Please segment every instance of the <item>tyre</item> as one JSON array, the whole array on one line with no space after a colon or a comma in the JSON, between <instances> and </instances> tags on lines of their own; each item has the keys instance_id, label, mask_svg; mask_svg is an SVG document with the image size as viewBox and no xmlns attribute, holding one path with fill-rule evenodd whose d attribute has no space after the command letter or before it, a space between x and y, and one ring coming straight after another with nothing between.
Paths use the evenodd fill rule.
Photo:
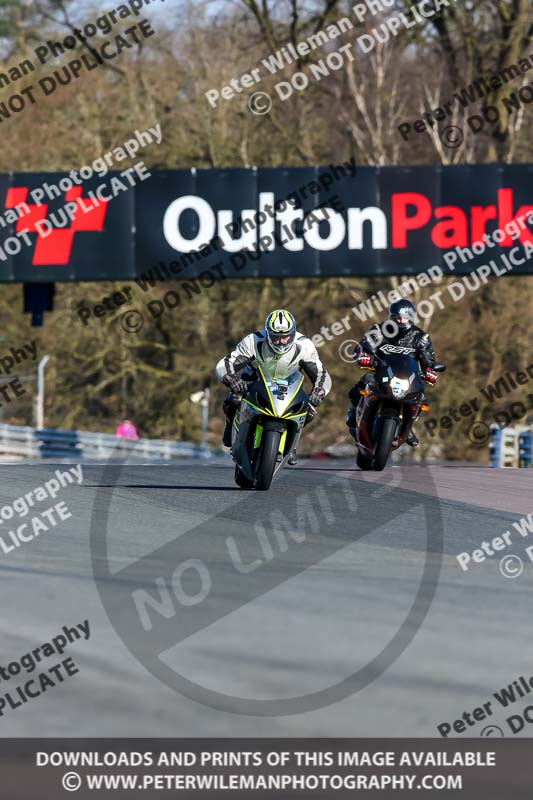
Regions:
<instances>
[{"instance_id":1,"label":"tyre","mask_svg":"<svg viewBox=\"0 0 533 800\"><path fill-rule=\"evenodd\" d=\"M366 456L358 451L356 457L356 461L357 465L361 470L366 471L372 469L372 459Z\"/></svg>"},{"instance_id":2,"label":"tyre","mask_svg":"<svg viewBox=\"0 0 533 800\"><path fill-rule=\"evenodd\" d=\"M270 488L276 465L281 435L281 431L269 430L264 430L261 445L261 451L257 468L255 486L256 490L264 491Z\"/></svg>"},{"instance_id":3,"label":"tyre","mask_svg":"<svg viewBox=\"0 0 533 800\"><path fill-rule=\"evenodd\" d=\"M244 489L251 489L253 486L253 482L248 479L243 473L237 465L235 465L234 480L237 486Z\"/></svg>"},{"instance_id":4,"label":"tyre","mask_svg":"<svg viewBox=\"0 0 533 800\"><path fill-rule=\"evenodd\" d=\"M372 468L376 471L382 471L386 465L391 451L392 443L396 434L397 424L397 419L383 418L381 422L379 439L372 461Z\"/></svg>"}]
</instances>

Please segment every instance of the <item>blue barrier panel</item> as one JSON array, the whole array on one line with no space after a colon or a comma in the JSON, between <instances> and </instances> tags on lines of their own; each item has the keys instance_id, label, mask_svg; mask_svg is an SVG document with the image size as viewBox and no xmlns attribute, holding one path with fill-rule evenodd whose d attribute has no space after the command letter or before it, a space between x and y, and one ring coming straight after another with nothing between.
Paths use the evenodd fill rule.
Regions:
<instances>
[{"instance_id":1,"label":"blue barrier panel","mask_svg":"<svg viewBox=\"0 0 533 800\"><path fill-rule=\"evenodd\" d=\"M498 425L491 425L491 431L489 443L489 450L490 466L496 468L500 467L501 463L502 432L502 431Z\"/></svg>"},{"instance_id":2,"label":"blue barrier panel","mask_svg":"<svg viewBox=\"0 0 533 800\"><path fill-rule=\"evenodd\" d=\"M519 467L530 467L532 463L533 432L529 431L524 431L519 436Z\"/></svg>"}]
</instances>

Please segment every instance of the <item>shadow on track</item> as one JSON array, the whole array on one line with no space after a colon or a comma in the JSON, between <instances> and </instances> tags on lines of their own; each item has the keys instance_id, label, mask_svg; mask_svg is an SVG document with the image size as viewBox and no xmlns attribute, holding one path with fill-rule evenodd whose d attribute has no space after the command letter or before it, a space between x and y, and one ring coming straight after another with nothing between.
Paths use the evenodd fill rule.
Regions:
<instances>
[{"instance_id":1,"label":"shadow on track","mask_svg":"<svg viewBox=\"0 0 533 800\"><path fill-rule=\"evenodd\" d=\"M236 486L223 486L201 485L177 485L147 484L131 484L85 484L91 488L132 488L155 489L195 490L210 491L231 491L242 492L243 490Z\"/></svg>"}]
</instances>

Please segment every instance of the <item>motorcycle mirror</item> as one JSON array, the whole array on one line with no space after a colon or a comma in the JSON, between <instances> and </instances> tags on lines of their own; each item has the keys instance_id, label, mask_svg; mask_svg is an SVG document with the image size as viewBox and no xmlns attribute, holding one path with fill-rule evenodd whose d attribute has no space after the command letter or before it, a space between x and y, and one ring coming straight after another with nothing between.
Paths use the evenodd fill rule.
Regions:
<instances>
[{"instance_id":1,"label":"motorcycle mirror","mask_svg":"<svg viewBox=\"0 0 533 800\"><path fill-rule=\"evenodd\" d=\"M441 362L436 362L433 368L435 372L442 372L446 371L446 364Z\"/></svg>"}]
</instances>

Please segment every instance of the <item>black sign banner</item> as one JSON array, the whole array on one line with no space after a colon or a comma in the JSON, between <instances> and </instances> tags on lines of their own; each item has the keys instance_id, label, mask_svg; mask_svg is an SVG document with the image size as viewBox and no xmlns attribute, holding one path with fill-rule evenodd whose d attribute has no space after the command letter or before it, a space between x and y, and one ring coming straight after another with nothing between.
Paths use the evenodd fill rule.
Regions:
<instances>
[{"instance_id":1,"label":"black sign banner","mask_svg":"<svg viewBox=\"0 0 533 800\"><path fill-rule=\"evenodd\" d=\"M216 265L222 278L417 275L437 265L446 274L468 274L485 266L487 275L533 274L533 164L359 168L353 159L324 167L209 170L152 170L148 176L118 190L117 173L109 172L105 181L95 177L69 189L68 173L14 173L0 175L0 281L35 282L129 280L137 278L194 278Z\"/></svg>"}]
</instances>

